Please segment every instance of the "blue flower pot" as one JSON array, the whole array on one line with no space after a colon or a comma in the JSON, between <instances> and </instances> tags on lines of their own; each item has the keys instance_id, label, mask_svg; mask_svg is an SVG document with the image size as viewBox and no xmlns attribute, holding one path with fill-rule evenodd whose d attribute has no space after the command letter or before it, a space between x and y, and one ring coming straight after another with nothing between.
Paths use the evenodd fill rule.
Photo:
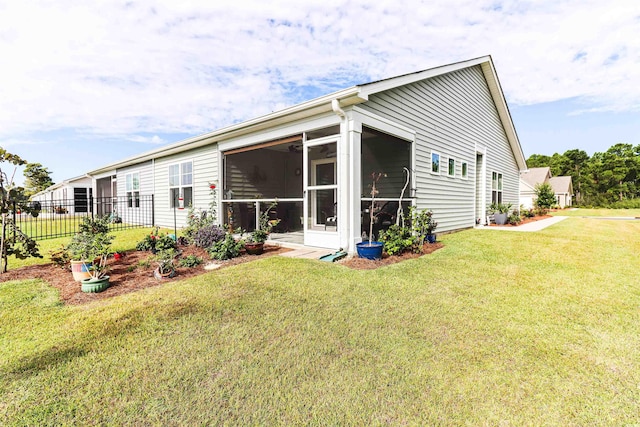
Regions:
<instances>
[{"instance_id":1,"label":"blue flower pot","mask_svg":"<svg viewBox=\"0 0 640 427\"><path fill-rule=\"evenodd\" d=\"M436 241L436 235L434 234L428 234L426 235L428 243L435 243Z\"/></svg>"},{"instance_id":2,"label":"blue flower pot","mask_svg":"<svg viewBox=\"0 0 640 427\"><path fill-rule=\"evenodd\" d=\"M368 241L364 241L366 242L357 243L356 246L358 257L373 260L378 260L382 258L383 246L383 242L372 241L370 245Z\"/></svg>"}]
</instances>

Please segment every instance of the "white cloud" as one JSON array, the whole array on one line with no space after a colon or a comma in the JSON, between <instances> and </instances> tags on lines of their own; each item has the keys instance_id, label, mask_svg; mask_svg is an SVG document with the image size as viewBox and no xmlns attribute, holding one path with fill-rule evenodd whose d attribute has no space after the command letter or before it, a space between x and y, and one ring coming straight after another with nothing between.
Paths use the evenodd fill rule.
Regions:
<instances>
[{"instance_id":1,"label":"white cloud","mask_svg":"<svg viewBox=\"0 0 640 427\"><path fill-rule=\"evenodd\" d=\"M149 143L166 142L137 134L200 133L253 117L347 86L492 53L505 92L510 103L529 104L582 96L586 110L638 110L640 98L640 3L623 0L518 1L514 0L404 1L297 1L173 2L82 2L59 0L52 2L6 2L0 5L0 57L4 63L0 86L0 136L12 138L32 132L64 129Z\"/></svg>"}]
</instances>

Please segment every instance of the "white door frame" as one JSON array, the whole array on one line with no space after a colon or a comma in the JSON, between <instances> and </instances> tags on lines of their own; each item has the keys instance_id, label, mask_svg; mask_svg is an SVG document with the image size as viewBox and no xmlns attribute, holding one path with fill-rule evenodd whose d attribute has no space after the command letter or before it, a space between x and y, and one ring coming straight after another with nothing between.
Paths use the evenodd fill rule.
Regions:
<instances>
[{"instance_id":1,"label":"white door frame","mask_svg":"<svg viewBox=\"0 0 640 427\"><path fill-rule=\"evenodd\" d=\"M315 211L316 206L315 201L311 196L312 193L319 190L329 190L333 189L336 193L336 202L339 203L341 190L340 187L341 178L338 172L338 153L333 157L325 159L318 159L310 162L308 154L310 148L328 144L335 143L336 150L340 150L340 137L336 135L327 137L321 138L303 142L303 190L304 198L303 207L304 211L303 215L304 221L304 245L329 248L337 248L339 245L339 235L338 230L325 230L322 226L318 226ZM334 163L335 184L329 185L316 185L316 164Z\"/></svg>"}]
</instances>

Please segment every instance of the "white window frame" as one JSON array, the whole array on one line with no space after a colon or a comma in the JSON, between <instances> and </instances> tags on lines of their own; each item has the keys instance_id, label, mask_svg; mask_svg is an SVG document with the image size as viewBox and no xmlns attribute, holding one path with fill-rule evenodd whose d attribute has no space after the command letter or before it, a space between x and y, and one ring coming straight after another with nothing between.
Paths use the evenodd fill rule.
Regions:
<instances>
[{"instance_id":1,"label":"white window frame","mask_svg":"<svg viewBox=\"0 0 640 427\"><path fill-rule=\"evenodd\" d=\"M503 199L503 174L496 171L492 171L491 186L491 199L492 203L502 203ZM495 197L493 196L495 192Z\"/></svg>"},{"instance_id":2,"label":"white window frame","mask_svg":"<svg viewBox=\"0 0 640 427\"><path fill-rule=\"evenodd\" d=\"M168 166L168 175L169 197L169 206L171 209L175 208L179 208L178 200L174 200L172 194L174 189L178 189L178 198L182 198L185 199L184 195L184 191L187 187L191 189L191 200L184 200L183 207L187 207L189 204L193 204L194 194L193 186L194 181L193 177L194 173L193 168L193 160L183 161L184 162L173 163ZM172 168L178 166L177 184L172 184L172 178L176 175L172 175ZM185 169L186 165L190 165L190 172L185 173ZM186 176L190 177L190 182L185 182Z\"/></svg>"},{"instance_id":3,"label":"white window frame","mask_svg":"<svg viewBox=\"0 0 640 427\"><path fill-rule=\"evenodd\" d=\"M125 191L127 199L127 208L140 208L140 172L132 172L125 175Z\"/></svg>"},{"instance_id":4,"label":"white window frame","mask_svg":"<svg viewBox=\"0 0 640 427\"><path fill-rule=\"evenodd\" d=\"M466 180L467 178L468 180L468 163L466 162L461 162L461 178Z\"/></svg>"},{"instance_id":5,"label":"white window frame","mask_svg":"<svg viewBox=\"0 0 640 427\"><path fill-rule=\"evenodd\" d=\"M431 152L430 162L431 164L431 173L435 175L440 175L441 168L442 164L442 157L438 152L432 151ZM437 166L438 170L434 171L434 156L437 156Z\"/></svg>"},{"instance_id":6,"label":"white window frame","mask_svg":"<svg viewBox=\"0 0 640 427\"><path fill-rule=\"evenodd\" d=\"M449 157L447 161L447 176L451 178L455 178L456 174L456 162L454 158L450 157ZM451 162L453 162L453 173L451 173Z\"/></svg>"}]
</instances>

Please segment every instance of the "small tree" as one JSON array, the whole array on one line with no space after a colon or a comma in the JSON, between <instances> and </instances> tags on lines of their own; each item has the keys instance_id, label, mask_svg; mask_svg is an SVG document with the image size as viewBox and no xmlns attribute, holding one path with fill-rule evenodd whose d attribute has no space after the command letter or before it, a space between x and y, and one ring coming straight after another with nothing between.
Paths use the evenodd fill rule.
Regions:
<instances>
[{"instance_id":1,"label":"small tree","mask_svg":"<svg viewBox=\"0 0 640 427\"><path fill-rule=\"evenodd\" d=\"M547 182L542 184L537 184L535 188L536 199L535 203L538 208L548 209L552 207L556 204L556 199L555 194L551 186Z\"/></svg>"},{"instance_id":2,"label":"small tree","mask_svg":"<svg viewBox=\"0 0 640 427\"><path fill-rule=\"evenodd\" d=\"M39 253L37 243L18 228L9 215L14 208L15 201L24 201L22 188L15 186L13 180L18 166L27 163L17 155L8 152L4 149L0 148L0 163L6 162L15 166L10 178L2 168L0 168L0 211L2 227L0 238L0 272L3 273L7 271L8 265L8 256L13 255L20 260L29 257L42 257ZM29 206L20 204L20 208L29 211Z\"/></svg>"}]
</instances>

